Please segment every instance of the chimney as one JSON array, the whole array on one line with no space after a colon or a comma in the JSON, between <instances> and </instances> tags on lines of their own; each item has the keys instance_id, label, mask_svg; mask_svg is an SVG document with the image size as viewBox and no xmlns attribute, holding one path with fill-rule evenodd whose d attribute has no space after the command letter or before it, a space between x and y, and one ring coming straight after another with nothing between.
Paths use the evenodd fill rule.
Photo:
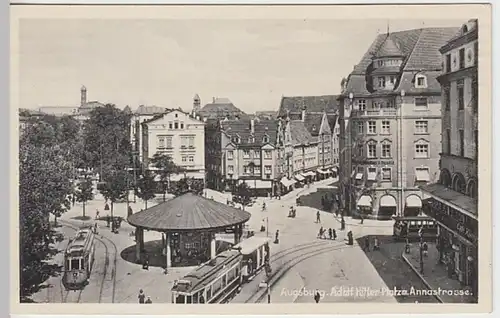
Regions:
<instances>
[{"instance_id":1,"label":"chimney","mask_svg":"<svg viewBox=\"0 0 500 318\"><path fill-rule=\"evenodd\" d=\"M253 117L250 121L250 128L252 135L254 132L254 121Z\"/></svg>"},{"instance_id":2,"label":"chimney","mask_svg":"<svg viewBox=\"0 0 500 318\"><path fill-rule=\"evenodd\" d=\"M213 103L215 103L216 99L217 98L213 97Z\"/></svg>"},{"instance_id":3,"label":"chimney","mask_svg":"<svg viewBox=\"0 0 500 318\"><path fill-rule=\"evenodd\" d=\"M81 89L81 106L83 107L87 102L87 90L85 86L82 86Z\"/></svg>"}]
</instances>

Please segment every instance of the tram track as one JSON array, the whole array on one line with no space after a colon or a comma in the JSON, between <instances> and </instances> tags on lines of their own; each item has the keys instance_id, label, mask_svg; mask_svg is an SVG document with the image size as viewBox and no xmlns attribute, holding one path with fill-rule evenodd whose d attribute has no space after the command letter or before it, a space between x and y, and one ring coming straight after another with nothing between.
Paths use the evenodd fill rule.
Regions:
<instances>
[{"instance_id":1,"label":"tram track","mask_svg":"<svg viewBox=\"0 0 500 318\"><path fill-rule=\"evenodd\" d=\"M118 250L116 245L113 241L108 238L101 235L99 238L97 233L94 238L103 245L105 249L105 261L104 270L102 274L102 278L101 283L99 289L98 299L98 303L101 303L105 289L106 279L110 266L110 253L108 245L105 241L110 243L114 250L113 264L110 275L112 283L111 290L111 301L113 304L115 300L116 288L116 270ZM78 227L74 224L68 221L58 220L62 225L73 229L78 231ZM83 290L82 288L79 292L78 301L80 301ZM94 272L94 265L91 271ZM63 293L62 288L60 293ZM66 293L66 298L68 296Z\"/></svg>"}]
</instances>

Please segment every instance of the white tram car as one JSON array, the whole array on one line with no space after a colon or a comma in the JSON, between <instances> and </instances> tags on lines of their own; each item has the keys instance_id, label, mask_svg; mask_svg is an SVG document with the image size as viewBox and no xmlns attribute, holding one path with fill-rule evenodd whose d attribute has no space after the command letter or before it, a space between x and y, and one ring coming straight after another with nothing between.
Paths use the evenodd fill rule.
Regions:
<instances>
[{"instance_id":1,"label":"white tram car","mask_svg":"<svg viewBox=\"0 0 500 318\"><path fill-rule=\"evenodd\" d=\"M62 280L64 287L68 290L77 290L81 289L88 284L88 280L90 276L94 260L95 249L94 238L94 233L91 227L84 227L78 230L74 238L70 240L64 254L64 272Z\"/></svg>"},{"instance_id":2,"label":"white tram car","mask_svg":"<svg viewBox=\"0 0 500 318\"><path fill-rule=\"evenodd\" d=\"M240 286L251 279L269 262L270 252L269 243L271 239L253 236L235 245L230 249L219 254L213 259L203 264L193 271L174 283L172 290L172 303L184 304L223 303L236 293Z\"/></svg>"}]
</instances>

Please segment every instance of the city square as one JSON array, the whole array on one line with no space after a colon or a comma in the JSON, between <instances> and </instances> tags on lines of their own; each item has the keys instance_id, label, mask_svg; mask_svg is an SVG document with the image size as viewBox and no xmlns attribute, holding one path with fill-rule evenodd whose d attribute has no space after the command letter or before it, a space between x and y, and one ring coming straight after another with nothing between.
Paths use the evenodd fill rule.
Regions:
<instances>
[{"instance_id":1,"label":"city square","mask_svg":"<svg viewBox=\"0 0 500 318\"><path fill-rule=\"evenodd\" d=\"M477 303L479 295L478 212L478 19L472 19L433 26L387 22L357 46L369 45L354 52L356 64L328 89L281 87L273 102L238 101L222 84L213 89L224 93L223 97L208 97L207 89L182 81L182 94L160 92L161 98L154 98L131 88L124 96L132 91L141 96L138 100L124 101L119 93L108 95L109 101L98 101L104 94L91 80L67 93L68 100L75 99L74 106L57 105L51 98L19 109L19 143L20 301L39 303L223 304L264 303ZM40 41L27 37L25 50ZM140 31L146 44L154 32ZM300 57L288 56L282 62L292 64ZM192 60L202 67L207 65L194 54ZM232 88L237 99L245 87ZM211 81L195 79L209 88ZM88 46L98 40L84 37ZM38 34L36 22L30 32Z\"/></svg>"}]
</instances>

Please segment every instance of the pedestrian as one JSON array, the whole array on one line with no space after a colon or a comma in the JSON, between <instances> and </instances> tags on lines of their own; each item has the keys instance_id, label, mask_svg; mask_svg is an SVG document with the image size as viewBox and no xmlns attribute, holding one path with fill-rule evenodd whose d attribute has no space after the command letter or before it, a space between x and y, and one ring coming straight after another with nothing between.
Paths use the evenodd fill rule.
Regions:
<instances>
[{"instance_id":1,"label":"pedestrian","mask_svg":"<svg viewBox=\"0 0 500 318\"><path fill-rule=\"evenodd\" d=\"M149 270L149 258L148 254L145 254L143 265L143 269L148 270Z\"/></svg>"},{"instance_id":2,"label":"pedestrian","mask_svg":"<svg viewBox=\"0 0 500 318\"><path fill-rule=\"evenodd\" d=\"M379 245L379 241L377 237L375 237L374 240L374 245L373 250L378 250L380 249Z\"/></svg>"},{"instance_id":3,"label":"pedestrian","mask_svg":"<svg viewBox=\"0 0 500 318\"><path fill-rule=\"evenodd\" d=\"M314 297L315 302L318 303L319 303L321 297L319 292L320 291L316 290Z\"/></svg>"},{"instance_id":4,"label":"pedestrian","mask_svg":"<svg viewBox=\"0 0 500 318\"><path fill-rule=\"evenodd\" d=\"M341 222L341 230L345 230L345 221L342 215Z\"/></svg>"},{"instance_id":5,"label":"pedestrian","mask_svg":"<svg viewBox=\"0 0 500 318\"><path fill-rule=\"evenodd\" d=\"M138 296L139 302L140 304L144 304L145 302L145 295L142 289L140 289Z\"/></svg>"},{"instance_id":6,"label":"pedestrian","mask_svg":"<svg viewBox=\"0 0 500 318\"><path fill-rule=\"evenodd\" d=\"M72 205L75 206L75 200L76 202L75 196L74 194L72 197Z\"/></svg>"},{"instance_id":7,"label":"pedestrian","mask_svg":"<svg viewBox=\"0 0 500 318\"><path fill-rule=\"evenodd\" d=\"M133 214L133 210L132 210L131 206L129 206L127 212L128 212L128 216L131 216Z\"/></svg>"},{"instance_id":8,"label":"pedestrian","mask_svg":"<svg viewBox=\"0 0 500 318\"><path fill-rule=\"evenodd\" d=\"M279 230L276 230L275 237L275 242L276 244L279 243Z\"/></svg>"},{"instance_id":9,"label":"pedestrian","mask_svg":"<svg viewBox=\"0 0 500 318\"><path fill-rule=\"evenodd\" d=\"M97 222L95 222L94 227L94 233L97 234L98 234L98 226Z\"/></svg>"},{"instance_id":10,"label":"pedestrian","mask_svg":"<svg viewBox=\"0 0 500 318\"><path fill-rule=\"evenodd\" d=\"M316 216L317 218L316 219L316 223L321 223L320 217L320 213L318 209Z\"/></svg>"},{"instance_id":11,"label":"pedestrian","mask_svg":"<svg viewBox=\"0 0 500 318\"><path fill-rule=\"evenodd\" d=\"M365 239L365 251L370 251L370 242L368 237L366 238Z\"/></svg>"},{"instance_id":12,"label":"pedestrian","mask_svg":"<svg viewBox=\"0 0 500 318\"><path fill-rule=\"evenodd\" d=\"M428 255L428 246L426 242L424 242L422 247L423 251L424 258L425 257L429 256Z\"/></svg>"},{"instance_id":13,"label":"pedestrian","mask_svg":"<svg viewBox=\"0 0 500 318\"><path fill-rule=\"evenodd\" d=\"M332 232L333 240L336 240L337 236L335 229L332 229Z\"/></svg>"},{"instance_id":14,"label":"pedestrian","mask_svg":"<svg viewBox=\"0 0 500 318\"><path fill-rule=\"evenodd\" d=\"M109 205L106 201L104 209L105 211L109 211L110 210Z\"/></svg>"},{"instance_id":15,"label":"pedestrian","mask_svg":"<svg viewBox=\"0 0 500 318\"><path fill-rule=\"evenodd\" d=\"M147 304L152 304L152 300L151 300L150 296L147 296L147 300L144 302Z\"/></svg>"},{"instance_id":16,"label":"pedestrian","mask_svg":"<svg viewBox=\"0 0 500 318\"><path fill-rule=\"evenodd\" d=\"M100 210L96 209L96 213L95 218L97 221L99 218L99 211Z\"/></svg>"},{"instance_id":17,"label":"pedestrian","mask_svg":"<svg viewBox=\"0 0 500 318\"><path fill-rule=\"evenodd\" d=\"M364 222L364 218L362 213L359 213L360 219L361 219L360 224L363 224Z\"/></svg>"},{"instance_id":18,"label":"pedestrian","mask_svg":"<svg viewBox=\"0 0 500 318\"><path fill-rule=\"evenodd\" d=\"M332 230L330 227L328 231L329 237L329 239L332 240L333 234L332 235Z\"/></svg>"}]
</instances>

